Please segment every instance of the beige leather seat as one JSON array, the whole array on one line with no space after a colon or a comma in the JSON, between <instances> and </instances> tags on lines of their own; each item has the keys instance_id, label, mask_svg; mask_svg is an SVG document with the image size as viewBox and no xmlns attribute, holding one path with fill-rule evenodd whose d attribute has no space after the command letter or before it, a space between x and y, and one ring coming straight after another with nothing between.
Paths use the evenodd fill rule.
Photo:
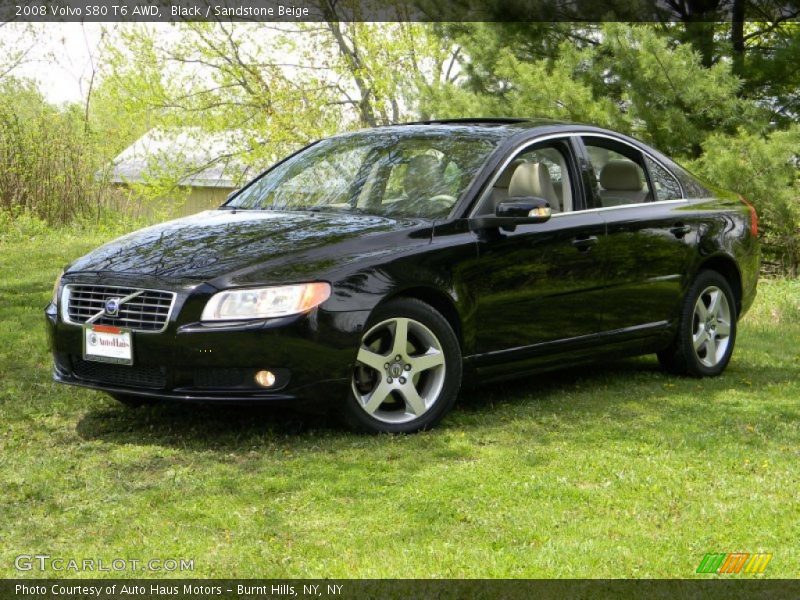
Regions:
<instances>
[{"instance_id":1,"label":"beige leather seat","mask_svg":"<svg viewBox=\"0 0 800 600\"><path fill-rule=\"evenodd\" d=\"M541 163L523 163L516 168L512 176L509 186L509 197L516 197L533 196L544 198L549 204L553 213L561 212L562 208L557 194L554 187L547 167Z\"/></svg>"},{"instance_id":2,"label":"beige leather seat","mask_svg":"<svg viewBox=\"0 0 800 600\"><path fill-rule=\"evenodd\" d=\"M477 214L494 214L498 204L508 199L509 195L509 188L512 176L519 165L526 162L522 159L514 159L500 175L492 188L489 196L483 200L483 204L477 212Z\"/></svg>"},{"instance_id":3,"label":"beige leather seat","mask_svg":"<svg viewBox=\"0 0 800 600\"><path fill-rule=\"evenodd\" d=\"M611 160L603 166L600 172L599 181L601 187L600 194L603 207L628 204L641 203L646 201L648 194L645 190L640 168L631 160Z\"/></svg>"}]
</instances>

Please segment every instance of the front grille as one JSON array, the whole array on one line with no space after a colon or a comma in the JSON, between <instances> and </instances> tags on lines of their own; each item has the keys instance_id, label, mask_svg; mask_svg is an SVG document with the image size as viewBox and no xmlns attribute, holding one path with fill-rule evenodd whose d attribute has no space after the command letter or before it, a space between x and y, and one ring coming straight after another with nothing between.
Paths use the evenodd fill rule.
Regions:
<instances>
[{"instance_id":1,"label":"front grille","mask_svg":"<svg viewBox=\"0 0 800 600\"><path fill-rule=\"evenodd\" d=\"M79 284L71 284L66 287L65 306L62 310L66 321L81 325L101 311L105 310L106 301L112 298L121 299L137 292L141 294L120 305L116 317L104 314L93 322L99 324L129 328L135 331L156 332L165 329L175 297L173 292L114 286Z\"/></svg>"},{"instance_id":2,"label":"front grille","mask_svg":"<svg viewBox=\"0 0 800 600\"><path fill-rule=\"evenodd\" d=\"M166 387L166 369L162 367L148 366L129 366L87 361L73 355L71 362L73 374L76 378L102 384L155 389L162 389Z\"/></svg>"}]
</instances>

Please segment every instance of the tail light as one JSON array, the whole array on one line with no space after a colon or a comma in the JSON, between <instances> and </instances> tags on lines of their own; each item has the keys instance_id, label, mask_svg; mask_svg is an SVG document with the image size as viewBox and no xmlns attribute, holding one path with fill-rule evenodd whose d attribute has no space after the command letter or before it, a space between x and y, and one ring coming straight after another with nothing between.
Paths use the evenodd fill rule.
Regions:
<instances>
[{"instance_id":1,"label":"tail light","mask_svg":"<svg viewBox=\"0 0 800 600\"><path fill-rule=\"evenodd\" d=\"M754 206L744 197L740 195L741 201L749 208L750 214L750 231L753 236L756 237L758 236L758 227L759 223L758 216L757 212Z\"/></svg>"}]
</instances>

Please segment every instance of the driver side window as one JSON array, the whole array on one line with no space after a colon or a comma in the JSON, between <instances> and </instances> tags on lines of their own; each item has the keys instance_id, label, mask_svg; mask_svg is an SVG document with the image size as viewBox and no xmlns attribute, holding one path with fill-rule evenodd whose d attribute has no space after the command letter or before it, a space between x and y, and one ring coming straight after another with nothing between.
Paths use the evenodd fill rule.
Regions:
<instances>
[{"instance_id":1,"label":"driver side window","mask_svg":"<svg viewBox=\"0 0 800 600\"><path fill-rule=\"evenodd\" d=\"M507 165L481 202L476 214L494 214L498 204L510 199L522 197L537 197L545 199L550 206L552 214L574 211L574 188L569 174L568 159L558 144L543 144L521 152Z\"/></svg>"}]
</instances>

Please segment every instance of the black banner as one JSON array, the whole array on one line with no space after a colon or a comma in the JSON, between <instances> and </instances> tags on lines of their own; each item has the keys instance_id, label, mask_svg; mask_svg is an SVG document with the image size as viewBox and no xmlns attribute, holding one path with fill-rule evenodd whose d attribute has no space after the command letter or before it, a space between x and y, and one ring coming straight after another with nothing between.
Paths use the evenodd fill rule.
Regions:
<instances>
[{"instance_id":1,"label":"black banner","mask_svg":"<svg viewBox=\"0 0 800 600\"><path fill-rule=\"evenodd\" d=\"M742 598L779 600L800 597L800 580L722 579L716 577L707 579L677 580L427 580L188 580L100 580L78 579L50 580L0 580L0 596L5 600L82 600L86 599L115 600L159 599L170 600L223 600L232 599L255 600L300 600L425 599L445 599L486 600L543 598L586 599L646 598L650 599L717 598L731 600Z\"/></svg>"},{"instance_id":2,"label":"black banner","mask_svg":"<svg viewBox=\"0 0 800 600\"><path fill-rule=\"evenodd\" d=\"M611 21L644 22L758 20L764 22L797 21L800 16L800 0L468 0L0 0L0 21L51 22L151 22L218 21L313 22L327 20L386 22L408 21L447 22L596 22Z\"/></svg>"}]
</instances>

